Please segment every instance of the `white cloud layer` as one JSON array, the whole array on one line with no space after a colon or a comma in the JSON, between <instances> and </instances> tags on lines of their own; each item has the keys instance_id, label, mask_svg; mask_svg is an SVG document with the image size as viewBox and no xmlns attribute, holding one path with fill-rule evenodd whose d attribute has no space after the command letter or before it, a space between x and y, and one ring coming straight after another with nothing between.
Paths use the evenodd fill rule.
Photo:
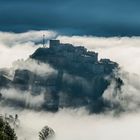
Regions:
<instances>
[{"instance_id":1,"label":"white cloud layer","mask_svg":"<svg viewBox=\"0 0 140 140\"><path fill-rule=\"evenodd\" d=\"M42 47L42 45L38 44L39 45L34 44L37 42L42 41L43 34L45 35L47 39L54 38L56 35L56 33L51 31L28 31L30 32L15 34L16 33L0 32L0 68L7 67L11 67L13 62L17 60L18 59L24 59L24 60L28 58L38 47Z\"/></svg>"},{"instance_id":2,"label":"white cloud layer","mask_svg":"<svg viewBox=\"0 0 140 140\"><path fill-rule=\"evenodd\" d=\"M118 62L121 67L120 75L124 81L124 85L120 94L113 96L113 82L111 85L104 93L104 98L113 102L119 102L122 106L127 112L120 117L114 118L111 114L103 115L104 114L96 115L87 115L87 112L81 110L77 111L71 110L63 110L55 114L53 114L42 112L37 112L26 110L22 111L6 108L0 108L0 113L10 112L11 113L18 113L20 117L21 123L21 127L17 133L21 137L21 140L25 138L28 140L36 140L38 133L42 128L43 126L48 125L53 128L56 132L56 140L79 140L77 139L86 140L103 140L101 139L110 140L116 140L120 139L133 140L139 140L140 138L139 134L140 126L139 124L140 120L139 108L140 104L140 55L140 37L115 37L109 38L86 36L57 36L56 38L61 40L61 42L66 43L71 43L75 45L79 45L86 46L90 50L99 52L99 58L109 58L114 61ZM37 45L33 42L39 41L42 36L43 32L32 31L22 34L4 33L0 32L0 67L12 66L13 62L18 59L27 59L29 55L33 53L35 49L42 45ZM56 34L48 31L44 33L49 35L45 37L49 39L56 36ZM36 70L41 67L34 66ZM28 67L33 71L34 69L33 67ZM22 67L24 68L24 64Z\"/></svg>"},{"instance_id":3,"label":"white cloud layer","mask_svg":"<svg viewBox=\"0 0 140 140\"><path fill-rule=\"evenodd\" d=\"M41 106L44 102L44 95L43 93L39 95L34 96L29 92L25 91L21 91L16 89L10 88L12 89L2 89L1 91L2 95L4 98L10 100L8 99L21 102L26 107L32 108L36 108L36 109L40 107L41 107Z\"/></svg>"},{"instance_id":4,"label":"white cloud layer","mask_svg":"<svg viewBox=\"0 0 140 140\"><path fill-rule=\"evenodd\" d=\"M3 113L7 112L9 115L9 110L13 115L17 113L18 113L20 122L20 127L16 131L19 137L19 140L37 140L38 138L38 132L46 125L50 126L55 132L55 139L53 140L75 140L79 139L84 140L115 140L121 139L130 140L139 140L139 136L140 122L140 118L140 114L139 113L129 114L124 114L123 116L115 118L110 115L102 115L104 114L96 115L87 115L87 112L82 109L78 110L62 110L55 114L51 113L41 112L36 112L28 110L20 111L8 108L2 109L4 108L0 108L0 112L4 112Z\"/></svg>"},{"instance_id":5,"label":"white cloud layer","mask_svg":"<svg viewBox=\"0 0 140 140\"><path fill-rule=\"evenodd\" d=\"M20 60L13 62L12 68L15 72L16 69L20 69L21 70L26 69L36 74L41 76L57 73L57 70L54 69L48 64L43 63L39 62L36 61L31 59L26 59L28 60Z\"/></svg>"}]
</instances>

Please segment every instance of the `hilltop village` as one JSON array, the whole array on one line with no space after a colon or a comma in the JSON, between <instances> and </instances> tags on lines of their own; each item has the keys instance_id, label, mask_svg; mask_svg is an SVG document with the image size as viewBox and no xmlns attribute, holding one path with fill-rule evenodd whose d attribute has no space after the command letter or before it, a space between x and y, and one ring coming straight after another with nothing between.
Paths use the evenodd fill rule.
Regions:
<instances>
[{"instance_id":1,"label":"hilltop village","mask_svg":"<svg viewBox=\"0 0 140 140\"><path fill-rule=\"evenodd\" d=\"M118 64L108 59L102 59L98 61L98 53L90 51L88 51L85 47L81 46L74 46L71 44L63 44L58 40L50 40L49 48L39 48L31 57L31 58L39 60L43 62L48 62L53 66L59 69L62 69L67 71L71 73L75 73L83 75L87 76L86 77L95 75L100 74L100 75L109 74L116 68L118 67Z\"/></svg>"},{"instance_id":2,"label":"hilltop village","mask_svg":"<svg viewBox=\"0 0 140 140\"><path fill-rule=\"evenodd\" d=\"M0 79L0 89L7 88L5 89L12 88L16 89L19 91L28 92L34 96L44 94L44 102L40 108L51 111L56 111L60 108L67 107L79 107L84 106L88 108L92 112L98 112L105 108L106 104L102 96L104 92L110 84L110 79L114 79L116 81L116 85L115 90L119 90L122 84L122 80L120 78L116 78L113 72L116 69L118 69L118 64L108 59L104 59L98 60L98 53L90 51L88 51L85 47L81 46L74 46L71 44L64 44L57 40L50 40L48 48L44 47L37 49L29 58L36 61L38 64L42 63L47 64L51 67L56 71L48 74L40 75L28 69L15 69L14 79L9 79L5 74L1 72ZM27 107L27 103L15 100L6 100L6 103L14 104L17 106ZM5 100L2 96L3 94L1 92L1 99Z\"/></svg>"}]
</instances>

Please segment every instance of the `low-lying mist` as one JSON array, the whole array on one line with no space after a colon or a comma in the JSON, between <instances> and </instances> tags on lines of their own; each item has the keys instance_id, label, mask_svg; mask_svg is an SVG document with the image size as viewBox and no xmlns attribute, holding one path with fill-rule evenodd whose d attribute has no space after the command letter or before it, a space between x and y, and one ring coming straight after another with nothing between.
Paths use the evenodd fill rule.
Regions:
<instances>
[{"instance_id":1,"label":"low-lying mist","mask_svg":"<svg viewBox=\"0 0 140 140\"><path fill-rule=\"evenodd\" d=\"M119 108L113 108L113 110L109 111L99 114L89 114L84 108L78 109L63 109L56 113L50 113L41 111L37 111L29 110L25 109L19 110L5 106L6 107L0 106L0 114L5 114L5 113L13 115L17 113L19 115L20 123L20 127L16 130L19 140L34 140L38 139L38 132L46 125L50 126L56 133L55 140L79 140L77 139L85 140L103 140L101 139L110 140L126 139L129 140L139 140L140 120L140 113L139 109L140 105L140 57L140 37L115 37L109 38L86 36L60 36L53 32L49 31L34 31L21 34L6 33L0 32L0 68L9 67L12 69L17 66L21 68L28 67L29 70L37 72L39 74L50 71L54 71L48 66L42 65L38 67L35 62L29 61L31 64L27 62L22 66L20 62L14 62L18 59L26 60L38 47L43 45L34 43L41 41L42 34L46 34L46 41L51 38L60 39L62 43L70 43L74 45L83 45L88 49L99 53L99 58L109 58L114 61L118 63L120 67L119 75L122 79L124 83L120 92L114 94L114 81L103 94L104 99L108 100L113 103L120 104L124 112L120 114ZM9 90L14 93L5 95L9 98L9 96L19 99L24 99L22 95L17 95L18 93L13 89ZM35 99L31 97L26 99L32 100L34 105L39 104L43 102L42 95ZM42 69L42 67L45 68L47 70ZM32 103L31 101L28 103Z\"/></svg>"},{"instance_id":2,"label":"low-lying mist","mask_svg":"<svg viewBox=\"0 0 140 140\"><path fill-rule=\"evenodd\" d=\"M84 140L103 140L101 139L109 140L113 140L124 139L131 140L136 139L134 140L139 140L139 134L140 124L138 123L140 120L140 115L139 113L135 113L129 114L128 113L124 114L120 117L113 117L112 114L96 114L88 115L88 113L84 109L74 110L67 109L61 110L57 113L53 114L54 113L41 112L37 112L29 110L24 110L22 111L9 108L0 108L1 112L5 113L6 112L13 114L13 116L16 112L19 116L20 123L20 127L16 130L16 132L19 138L19 140L35 140L39 139L38 136L38 132L46 125L50 126L55 132L55 136L54 139L57 140L75 140L79 139Z\"/></svg>"}]
</instances>

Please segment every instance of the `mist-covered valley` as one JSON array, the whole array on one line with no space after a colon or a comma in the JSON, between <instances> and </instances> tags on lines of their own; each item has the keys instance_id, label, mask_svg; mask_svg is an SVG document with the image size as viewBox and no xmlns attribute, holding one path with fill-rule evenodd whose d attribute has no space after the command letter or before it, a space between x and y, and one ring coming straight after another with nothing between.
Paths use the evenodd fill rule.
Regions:
<instances>
[{"instance_id":1,"label":"mist-covered valley","mask_svg":"<svg viewBox=\"0 0 140 140\"><path fill-rule=\"evenodd\" d=\"M42 128L43 126L47 125L54 129L56 134L54 139L59 140L67 139L71 140L75 140L79 139L83 140L87 139L89 140L93 139L97 140L104 139L112 140L121 139L135 140L139 139L139 131L140 127L139 123L139 119L140 93L139 95L140 87L140 79L139 81L140 74L139 69L140 71L140 55L140 37L114 37L106 38L102 37L82 36L62 36L55 32L49 31L28 31L30 32L16 34L14 33L0 32L0 68L7 72L8 70L8 77L12 79L17 68L22 69L27 69L41 76L45 74L58 73L50 65L41 63L41 65L32 60L28 59L30 55L34 53L37 48L42 47L42 35L45 34L46 38L46 47L48 47L48 43L49 39L58 39L65 43L70 43L74 45L80 45L84 46L89 50L95 51L99 53L99 58L108 58L118 63L120 67L119 71L115 74L122 79L124 84L122 86L120 91L114 92L116 84L114 80L111 80L111 84L104 92L102 97L110 103L111 109L106 108L106 110L97 114L94 113L90 114L87 109L83 107L75 108L61 108L58 112L54 113L49 112L41 110L40 106L44 103L44 95L42 89L42 94L34 96L27 91L22 91L18 90L13 87L1 89L2 96L7 99L12 100L20 101L27 108L17 108L16 105L11 107L7 105L1 101L0 108L0 114L5 114L5 113L13 115L18 114L19 115L20 125L16 132L18 136L19 140L34 140L38 139L38 133ZM74 80L68 76L66 75L67 80ZM87 88L89 83L84 83ZM76 80L82 80L80 79L73 79Z\"/></svg>"}]
</instances>

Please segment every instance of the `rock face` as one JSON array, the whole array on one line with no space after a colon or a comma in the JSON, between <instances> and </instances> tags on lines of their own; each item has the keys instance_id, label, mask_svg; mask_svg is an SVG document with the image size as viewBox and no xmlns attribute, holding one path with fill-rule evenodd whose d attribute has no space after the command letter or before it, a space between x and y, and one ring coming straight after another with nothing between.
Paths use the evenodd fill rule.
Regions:
<instances>
[{"instance_id":1,"label":"rock face","mask_svg":"<svg viewBox=\"0 0 140 140\"><path fill-rule=\"evenodd\" d=\"M45 75L41 76L26 69L16 69L13 81L9 81L5 80L5 84L10 82L16 88L29 91L35 96L41 94L43 91L45 102L42 107L47 110L53 111L57 111L61 107L78 107L85 106L92 111L97 112L103 109L105 105L103 100L102 95L107 88L111 84L109 78L113 78L117 83L116 90L120 88L122 84L121 79L115 77L113 71L118 68L118 64L109 60L110 59L104 59L98 60L98 53L92 52L81 46L74 46L71 44L63 44L58 40L50 40L50 48L40 48L35 51L30 57L30 58L35 60L39 63L47 63L58 72ZM109 77L108 79L105 77Z\"/></svg>"}]
</instances>

